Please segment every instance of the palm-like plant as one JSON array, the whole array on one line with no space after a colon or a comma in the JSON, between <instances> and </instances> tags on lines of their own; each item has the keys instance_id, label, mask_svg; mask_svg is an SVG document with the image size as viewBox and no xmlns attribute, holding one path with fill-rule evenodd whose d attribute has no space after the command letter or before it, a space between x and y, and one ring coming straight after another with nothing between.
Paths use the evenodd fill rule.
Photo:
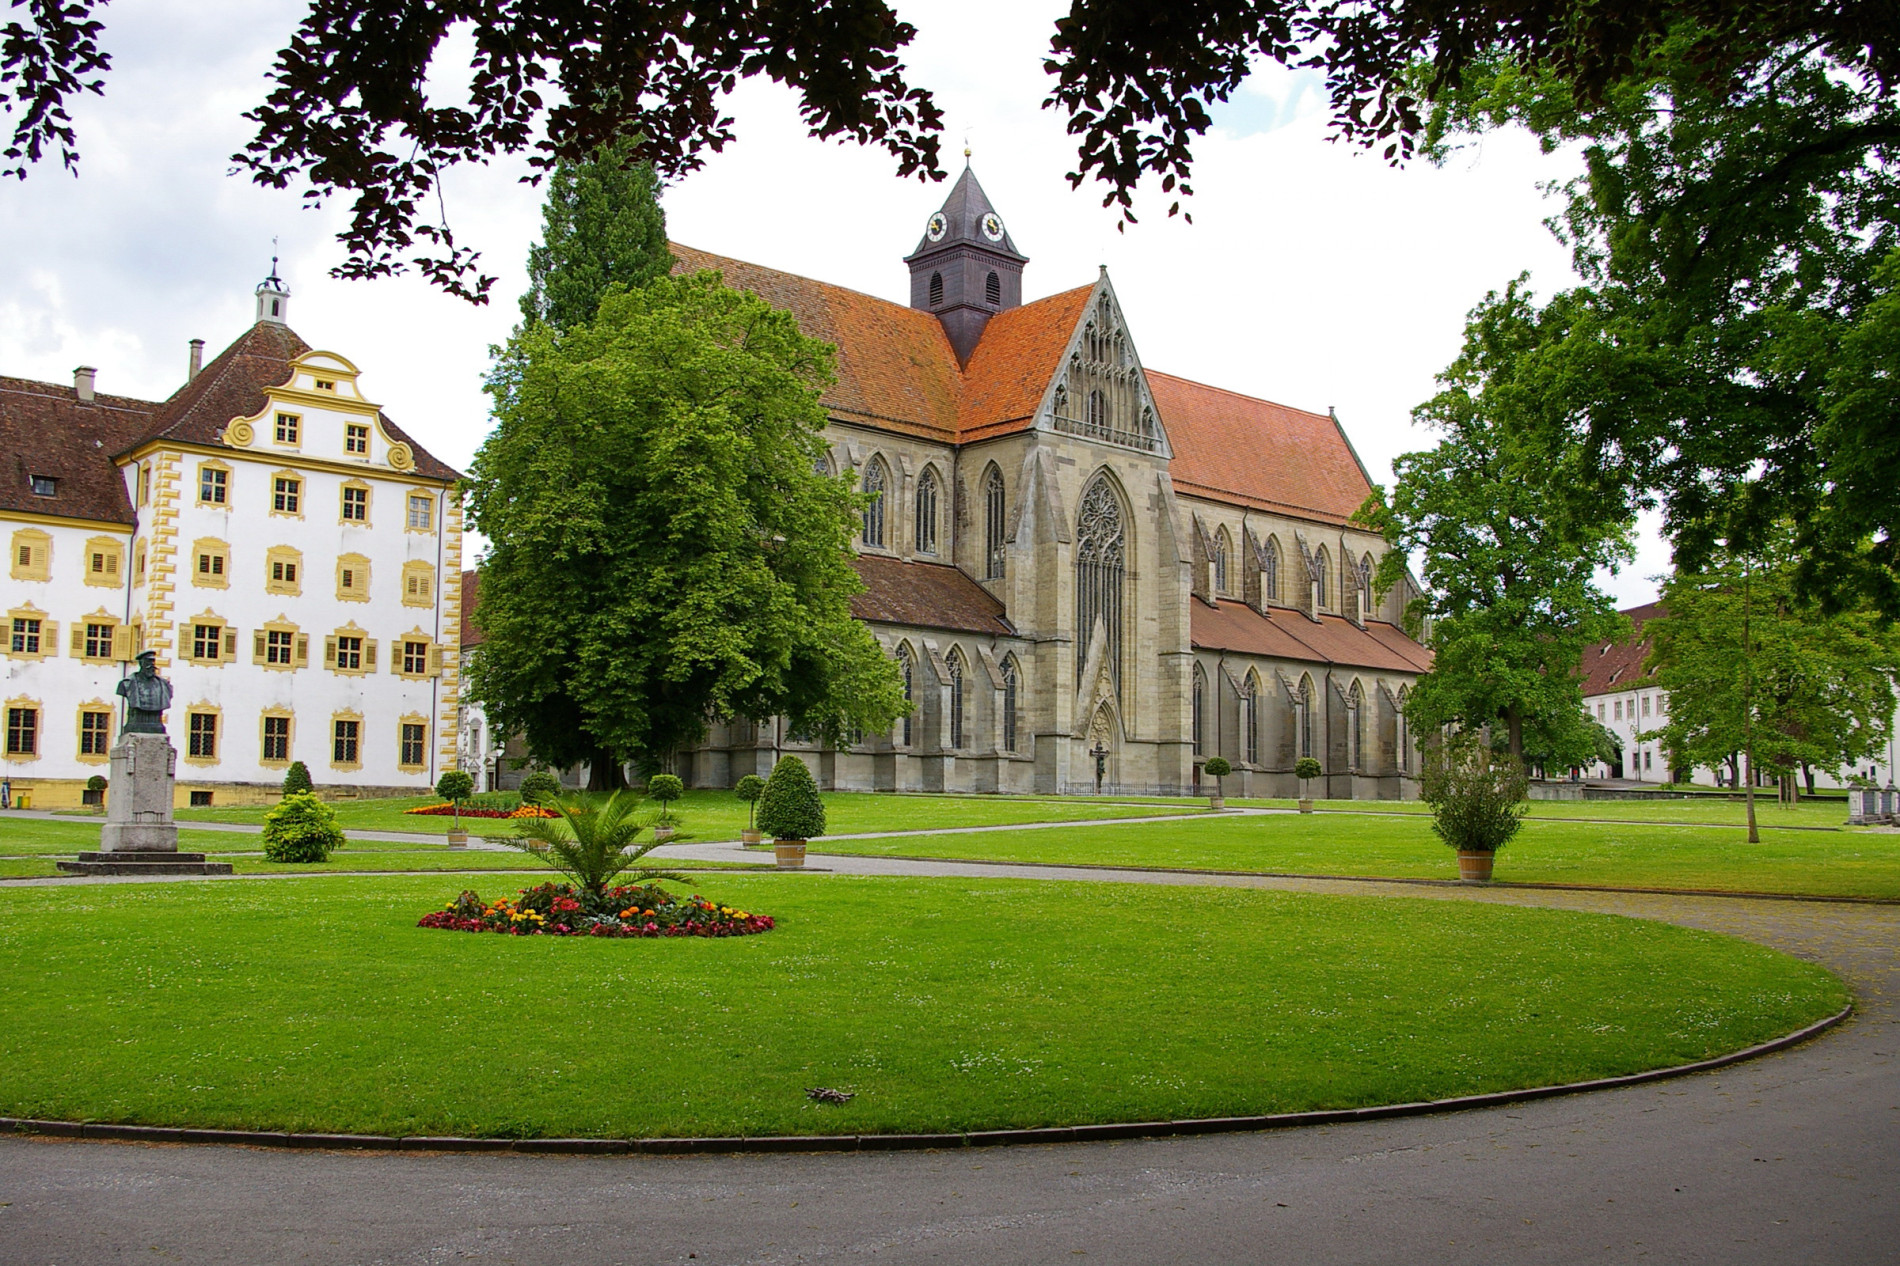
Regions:
<instances>
[{"instance_id":1,"label":"palm-like plant","mask_svg":"<svg viewBox=\"0 0 1900 1266\"><path fill-rule=\"evenodd\" d=\"M570 878L584 892L597 898L611 881L629 869L657 845L657 841L638 842L637 836L651 823L638 816L639 798L629 792L615 792L603 798L576 796L558 798L549 805L560 816L517 819L515 837L498 837L500 842L533 854ZM684 876L643 867L637 871L637 883L665 879L684 882Z\"/></svg>"}]
</instances>

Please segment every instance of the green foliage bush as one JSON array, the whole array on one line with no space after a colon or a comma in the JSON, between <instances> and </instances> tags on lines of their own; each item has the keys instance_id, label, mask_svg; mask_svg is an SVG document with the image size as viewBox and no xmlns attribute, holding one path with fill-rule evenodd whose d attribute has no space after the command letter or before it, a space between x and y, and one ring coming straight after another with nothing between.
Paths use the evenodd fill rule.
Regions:
<instances>
[{"instance_id":1,"label":"green foliage bush","mask_svg":"<svg viewBox=\"0 0 1900 1266\"><path fill-rule=\"evenodd\" d=\"M285 797L297 792L312 792L313 785L306 765L301 761L294 761L287 770L283 780L282 791Z\"/></svg>"},{"instance_id":2,"label":"green foliage bush","mask_svg":"<svg viewBox=\"0 0 1900 1266\"><path fill-rule=\"evenodd\" d=\"M1303 782L1319 777L1323 774L1323 769L1317 759L1309 756L1300 758L1296 763L1294 769L1295 776Z\"/></svg>"},{"instance_id":3,"label":"green foliage bush","mask_svg":"<svg viewBox=\"0 0 1900 1266\"><path fill-rule=\"evenodd\" d=\"M1518 833L1529 804L1526 799L1528 780L1522 765L1508 756L1497 752L1472 733L1465 733L1426 748L1420 796L1434 810L1433 830L1445 843L1461 851L1497 851Z\"/></svg>"},{"instance_id":4,"label":"green foliage bush","mask_svg":"<svg viewBox=\"0 0 1900 1266\"><path fill-rule=\"evenodd\" d=\"M1218 779L1232 773L1232 765L1223 758L1217 756L1209 759L1203 765L1204 772L1209 775Z\"/></svg>"},{"instance_id":5,"label":"green foliage bush","mask_svg":"<svg viewBox=\"0 0 1900 1266\"><path fill-rule=\"evenodd\" d=\"M286 793L280 803L264 816L262 834L264 855L269 861L283 863L317 863L327 861L330 852L345 845L345 837L336 822L334 811L308 791Z\"/></svg>"},{"instance_id":6,"label":"green foliage bush","mask_svg":"<svg viewBox=\"0 0 1900 1266\"><path fill-rule=\"evenodd\" d=\"M822 836L826 829L825 809L809 770L799 757L787 755L780 759L766 783L757 812L758 828L776 839L807 840Z\"/></svg>"},{"instance_id":7,"label":"green foliage bush","mask_svg":"<svg viewBox=\"0 0 1900 1266\"><path fill-rule=\"evenodd\" d=\"M465 802L474 792L474 783L472 778L467 772L459 770L448 770L441 775L435 787L435 793L443 799L455 803Z\"/></svg>"},{"instance_id":8,"label":"green foliage bush","mask_svg":"<svg viewBox=\"0 0 1900 1266\"><path fill-rule=\"evenodd\" d=\"M85 785L86 790L93 791L104 791L108 785L106 778L95 773L87 779Z\"/></svg>"},{"instance_id":9,"label":"green foliage bush","mask_svg":"<svg viewBox=\"0 0 1900 1266\"><path fill-rule=\"evenodd\" d=\"M562 786L557 776L548 770L535 769L524 776L519 789L520 803L549 807L562 793Z\"/></svg>"},{"instance_id":10,"label":"green foliage bush","mask_svg":"<svg viewBox=\"0 0 1900 1266\"><path fill-rule=\"evenodd\" d=\"M661 805L660 823L670 823L669 805L680 798L684 791L683 781L675 775L662 773L653 775L647 781L646 796Z\"/></svg>"}]
</instances>

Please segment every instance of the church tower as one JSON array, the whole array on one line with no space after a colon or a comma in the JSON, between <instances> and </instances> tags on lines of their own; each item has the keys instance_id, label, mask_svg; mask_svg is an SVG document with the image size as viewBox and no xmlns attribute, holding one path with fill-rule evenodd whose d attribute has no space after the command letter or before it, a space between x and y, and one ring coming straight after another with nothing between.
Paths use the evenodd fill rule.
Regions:
<instances>
[{"instance_id":1,"label":"church tower","mask_svg":"<svg viewBox=\"0 0 1900 1266\"><path fill-rule=\"evenodd\" d=\"M990 317L1022 303L1022 270L1027 261L1014 244L967 164L941 209L930 217L922 240L906 261L912 273L911 307L937 315L961 363L966 365Z\"/></svg>"}]
</instances>

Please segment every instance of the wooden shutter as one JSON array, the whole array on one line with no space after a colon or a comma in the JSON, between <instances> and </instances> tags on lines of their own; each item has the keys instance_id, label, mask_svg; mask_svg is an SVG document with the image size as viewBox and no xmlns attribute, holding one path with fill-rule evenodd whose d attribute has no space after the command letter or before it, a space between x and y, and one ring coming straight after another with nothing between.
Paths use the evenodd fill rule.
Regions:
<instances>
[{"instance_id":1,"label":"wooden shutter","mask_svg":"<svg viewBox=\"0 0 1900 1266\"><path fill-rule=\"evenodd\" d=\"M263 665L266 661L268 640L266 630L259 630L254 633L253 650L253 664Z\"/></svg>"},{"instance_id":2,"label":"wooden shutter","mask_svg":"<svg viewBox=\"0 0 1900 1266\"><path fill-rule=\"evenodd\" d=\"M441 675L443 665L443 648L439 646L433 646L429 649L428 658L429 675L433 677Z\"/></svg>"},{"instance_id":3,"label":"wooden shutter","mask_svg":"<svg viewBox=\"0 0 1900 1266\"><path fill-rule=\"evenodd\" d=\"M337 662L337 638L333 635L325 637L324 662L324 668L335 669Z\"/></svg>"},{"instance_id":4,"label":"wooden shutter","mask_svg":"<svg viewBox=\"0 0 1900 1266\"><path fill-rule=\"evenodd\" d=\"M84 656L86 628L85 623L76 623L71 630L71 640L70 651L75 658Z\"/></svg>"},{"instance_id":5,"label":"wooden shutter","mask_svg":"<svg viewBox=\"0 0 1900 1266\"><path fill-rule=\"evenodd\" d=\"M135 630L129 626L118 626L112 630L112 658L118 661L131 661L135 656Z\"/></svg>"},{"instance_id":6,"label":"wooden shutter","mask_svg":"<svg viewBox=\"0 0 1900 1266\"><path fill-rule=\"evenodd\" d=\"M236 629L227 627L224 633L224 655L227 660L235 660L237 655L238 633Z\"/></svg>"},{"instance_id":7,"label":"wooden shutter","mask_svg":"<svg viewBox=\"0 0 1900 1266\"><path fill-rule=\"evenodd\" d=\"M298 634L295 639L295 657L294 666L299 668L306 667L308 663L309 635Z\"/></svg>"},{"instance_id":8,"label":"wooden shutter","mask_svg":"<svg viewBox=\"0 0 1900 1266\"><path fill-rule=\"evenodd\" d=\"M52 620L44 620L42 628L42 635L41 648L44 655L50 657L57 656L57 622Z\"/></svg>"},{"instance_id":9,"label":"wooden shutter","mask_svg":"<svg viewBox=\"0 0 1900 1266\"><path fill-rule=\"evenodd\" d=\"M362 668L366 670L372 670L376 667L377 657L377 644L375 639L363 638Z\"/></svg>"}]
</instances>

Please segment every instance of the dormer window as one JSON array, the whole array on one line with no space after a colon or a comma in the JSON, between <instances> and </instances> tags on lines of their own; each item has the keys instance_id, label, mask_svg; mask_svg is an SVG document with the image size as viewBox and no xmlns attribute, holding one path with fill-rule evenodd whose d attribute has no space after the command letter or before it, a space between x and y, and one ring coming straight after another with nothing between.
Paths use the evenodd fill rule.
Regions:
<instances>
[{"instance_id":1,"label":"dormer window","mask_svg":"<svg viewBox=\"0 0 1900 1266\"><path fill-rule=\"evenodd\" d=\"M32 475L30 478L31 490L34 495L44 497L55 497L57 482L55 477L40 475Z\"/></svg>"},{"instance_id":2,"label":"dormer window","mask_svg":"<svg viewBox=\"0 0 1900 1266\"><path fill-rule=\"evenodd\" d=\"M278 413L275 417L275 429L274 434L275 442L280 444L295 445L299 443L300 419L296 414Z\"/></svg>"}]
</instances>

